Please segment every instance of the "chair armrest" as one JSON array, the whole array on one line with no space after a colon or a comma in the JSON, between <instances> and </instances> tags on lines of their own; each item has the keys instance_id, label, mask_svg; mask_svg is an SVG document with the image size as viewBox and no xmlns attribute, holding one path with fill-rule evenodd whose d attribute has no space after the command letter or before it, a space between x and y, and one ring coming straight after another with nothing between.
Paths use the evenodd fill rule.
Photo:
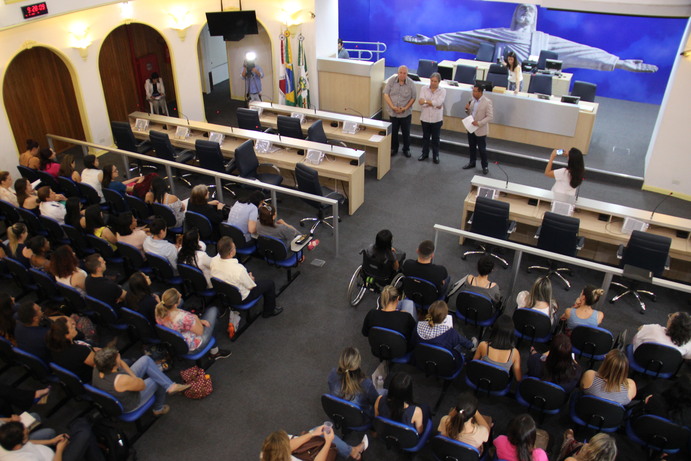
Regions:
<instances>
[{"instance_id":1,"label":"chair armrest","mask_svg":"<svg viewBox=\"0 0 691 461\"><path fill-rule=\"evenodd\" d=\"M666 259L665 266L665 270L669 270L670 268L671 260L669 254Z\"/></svg>"},{"instance_id":2,"label":"chair armrest","mask_svg":"<svg viewBox=\"0 0 691 461\"><path fill-rule=\"evenodd\" d=\"M235 170L236 170L236 164L235 159L231 159L225 166L226 173L230 174L231 173Z\"/></svg>"},{"instance_id":3,"label":"chair armrest","mask_svg":"<svg viewBox=\"0 0 691 461\"><path fill-rule=\"evenodd\" d=\"M471 213L468 219L467 224L468 224L472 225L474 214L475 213Z\"/></svg>"},{"instance_id":4,"label":"chair armrest","mask_svg":"<svg viewBox=\"0 0 691 461\"><path fill-rule=\"evenodd\" d=\"M510 234L511 234L514 232L515 232L517 225L516 221L510 221L509 228L507 233Z\"/></svg>"},{"instance_id":5,"label":"chair armrest","mask_svg":"<svg viewBox=\"0 0 691 461\"><path fill-rule=\"evenodd\" d=\"M324 197L328 198L332 198L338 201L340 203L338 204L343 204L345 201L345 196L335 191L330 191L326 194L324 194Z\"/></svg>"},{"instance_id":6,"label":"chair armrest","mask_svg":"<svg viewBox=\"0 0 691 461\"><path fill-rule=\"evenodd\" d=\"M579 237L578 240L576 250L579 251L584 247L585 242L585 238L583 237Z\"/></svg>"},{"instance_id":7,"label":"chair armrest","mask_svg":"<svg viewBox=\"0 0 691 461\"><path fill-rule=\"evenodd\" d=\"M342 141L332 140L327 140L327 144L332 145L344 147L348 147L346 143Z\"/></svg>"},{"instance_id":8,"label":"chair armrest","mask_svg":"<svg viewBox=\"0 0 691 461\"><path fill-rule=\"evenodd\" d=\"M262 167L268 167L272 168L275 172L276 174L281 175L280 169L276 166L274 164L268 163L260 163L257 169L261 168Z\"/></svg>"},{"instance_id":9,"label":"chair armrest","mask_svg":"<svg viewBox=\"0 0 691 461\"><path fill-rule=\"evenodd\" d=\"M541 226L539 226L536 230L535 235L534 233L534 238L537 239L540 237L541 230Z\"/></svg>"},{"instance_id":10,"label":"chair armrest","mask_svg":"<svg viewBox=\"0 0 691 461\"><path fill-rule=\"evenodd\" d=\"M266 133L271 134L277 134L277 132L272 128L267 128L262 132Z\"/></svg>"},{"instance_id":11,"label":"chair armrest","mask_svg":"<svg viewBox=\"0 0 691 461\"><path fill-rule=\"evenodd\" d=\"M195 158L195 152L192 150L185 149L178 152L176 156L175 155L175 160L181 163L186 163Z\"/></svg>"},{"instance_id":12,"label":"chair armrest","mask_svg":"<svg viewBox=\"0 0 691 461\"><path fill-rule=\"evenodd\" d=\"M617 255L617 259L621 260L623 257L623 253L625 246L622 244L620 244L617 250L616 257Z\"/></svg>"}]
</instances>

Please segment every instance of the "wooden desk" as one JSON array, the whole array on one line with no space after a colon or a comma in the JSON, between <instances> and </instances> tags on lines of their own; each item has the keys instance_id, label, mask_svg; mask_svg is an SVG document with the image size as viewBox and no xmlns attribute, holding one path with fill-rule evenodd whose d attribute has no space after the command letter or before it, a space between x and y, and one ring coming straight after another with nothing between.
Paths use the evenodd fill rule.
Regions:
<instances>
[{"instance_id":1,"label":"wooden desk","mask_svg":"<svg viewBox=\"0 0 691 461\"><path fill-rule=\"evenodd\" d=\"M573 216L580 219L579 235L585 238L585 247L578 252L578 257L616 266L620 265L616 255L619 244L627 244L630 236L621 231L625 217L630 217L649 223L648 232L669 237L672 241L670 252L671 268L662 275L691 284L691 239L678 237L676 231L691 232L691 219L682 218L656 213L651 221L649 211L631 208L605 202L579 197ZM541 224L544 214L551 209L551 204L554 199L552 191L511 183L506 186L507 182L476 175L471 182L471 190L465 198L461 229L469 230L467 223L470 213L474 210L478 187L488 187L501 191L498 200L510 203L510 219L517 221L517 230L510 236L510 240L535 246L538 242L534 237L535 231ZM528 203L532 198L536 203Z\"/></svg>"},{"instance_id":2,"label":"wooden desk","mask_svg":"<svg viewBox=\"0 0 691 461\"><path fill-rule=\"evenodd\" d=\"M132 112L129 117L134 135L137 139L149 140L149 129L167 133L174 146L193 150L197 139L207 140L208 132L217 132L226 135L221 147L223 155L228 158L232 158L237 147L247 140L268 140L275 146L282 146L279 150L269 153L256 153L260 163L272 163L280 169L284 178L284 186L296 186L294 179L295 164L304 161L304 155L299 155L297 150L317 149L325 152L326 158L318 165L308 165L318 171L323 183L334 190L339 190L338 181L344 183L349 205L349 214L353 214L364 202L364 152L336 146L332 152L327 145L264 133L202 122L184 120L172 117L136 112ZM179 139L174 136L178 126L190 128L190 136L186 139ZM142 132L135 130L135 119L149 120L148 131ZM167 129L162 128L167 124Z\"/></svg>"},{"instance_id":3,"label":"wooden desk","mask_svg":"<svg viewBox=\"0 0 691 461\"><path fill-rule=\"evenodd\" d=\"M391 159L391 123L384 121L330 112L270 103L266 102L250 102L250 108L261 108L260 120L263 125L277 129L277 115L284 115L289 116L293 113L299 113L305 116L302 126L303 131L306 135L309 126L316 120L322 120L326 138L344 142L350 147L366 151L366 165L377 167L377 179L381 179L390 169ZM356 123L360 126L360 130L354 134L343 133L343 122L351 122ZM336 127L331 126L331 122L338 123Z\"/></svg>"}]
</instances>

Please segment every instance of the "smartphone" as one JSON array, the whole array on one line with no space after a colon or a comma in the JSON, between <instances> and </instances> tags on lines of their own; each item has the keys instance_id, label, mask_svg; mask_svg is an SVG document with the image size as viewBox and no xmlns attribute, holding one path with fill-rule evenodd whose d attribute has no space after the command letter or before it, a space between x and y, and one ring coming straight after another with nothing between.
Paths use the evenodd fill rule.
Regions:
<instances>
[{"instance_id":1,"label":"smartphone","mask_svg":"<svg viewBox=\"0 0 691 461\"><path fill-rule=\"evenodd\" d=\"M556 153L558 156L562 156L564 154L564 150L562 149L558 149L557 148Z\"/></svg>"}]
</instances>

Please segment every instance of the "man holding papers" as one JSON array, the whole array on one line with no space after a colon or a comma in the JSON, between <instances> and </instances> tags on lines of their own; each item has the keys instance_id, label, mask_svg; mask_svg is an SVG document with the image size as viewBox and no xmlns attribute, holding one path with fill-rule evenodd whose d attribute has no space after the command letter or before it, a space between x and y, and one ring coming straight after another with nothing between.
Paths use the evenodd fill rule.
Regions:
<instances>
[{"instance_id":1,"label":"man holding papers","mask_svg":"<svg viewBox=\"0 0 691 461\"><path fill-rule=\"evenodd\" d=\"M482 170L484 175L488 175L488 163L486 151L486 139L489 132L489 124L493 119L493 108L492 101L484 96L484 89L482 86L474 85L471 100L466 104L465 109L468 116L463 121L468 133L468 137L470 160L462 169L470 169L476 167L476 156L477 150L479 150L481 159Z\"/></svg>"}]
</instances>

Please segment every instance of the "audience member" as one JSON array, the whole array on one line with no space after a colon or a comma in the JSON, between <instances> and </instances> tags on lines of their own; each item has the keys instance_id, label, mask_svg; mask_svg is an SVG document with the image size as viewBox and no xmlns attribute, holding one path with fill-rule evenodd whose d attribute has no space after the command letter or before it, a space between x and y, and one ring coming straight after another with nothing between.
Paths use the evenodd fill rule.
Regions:
<instances>
[{"instance_id":1,"label":"audience member","mask_svg":"<svg viewBox=\"0 0 691 461\"><path fill-rule=\"evenodd\" d=\"M79 267L79 261L72 248L68 245L62 245L55 250L51 259L49 269L51 274L55 277L56 281L72 287L84 294L86 293L85 281L87 276L86 272Z\"/></svg>"},{"instance_id":2,"label":"audience member","mask_svg":"<svg viewBox=\"0 0 691 461\"><path fill-rule=\"evenodd\" d=\"M449 317L447 303L443 301L435 301L430 306L424 321L417 322L416 333L413 338L415 344L422 343L438 346L446 349L453 354L460 363L463 363L464 350L469 350L477 348L477 338L473 337L471 341L461 335L458 331L453 328L453 320Z\"/></svg>"},{"instance_id":3,"label":"audience member","mask_svg":"<svg viewBox=\"0 0 691 461\"><path fill-rule=\"evenodd\" d=\"M365 250L368 258L382 267L387 268L392 277L400 268L406 256L405 252L399 254L397 249L392 246L392 242L393 236L390 230L384 229L377 233L374 244L371 245Z\"/></svg>"},{"instance_id":4,"label":"audience member","mask_svg":"<svg viewBox=\"0 0 691 461\"><path fill-rule=\"evenodd\" d=\"M17 199L17 195L14 189L13 184L13 180L11 174L7 171L0 171L0 200L3 200L15 206L19 206Z\"/></svg>"},{"instance_id":5,"label":"audience member","mask_svg":"<svg viewBox=\"0 0 691 461\"><path fill-rule=\"evenodd\" d=\"M22 166L28 167L35 170L39 169L40 161L38 155L40 147L38 142L31 139L26 139L26 150L20 154L19 159L19 164Z\"/></svg>"},{"instance_id":6,"label":"audience member","mask_svg":"<svg viewBox=\"0 0 691 461\"><path fill-rule=\"evenodd\" d=\"M507 315L500 315L492 326L489 341L482 341L478 346L474 356L472 360L480 360L499 367L509 372L513 372L514 379L521 382L522 376L520 353L515 347L515 341L514 324L512 318Z\"/></svg>"},{"instance_id":7,"label":"audience member","mask_svg":"<svg viewBox=\"0 0 691 461\"><path fill-rule=\"evenodd\" d=\"M34 355L47 362L49 358L48 351L45 340L48 330L43 321L43 313L40 306L33 301L25 301L20 306L17 312L17 321L14 332L14 336L18 347L23 350Z\"/></svg>"},{"instance_id":8,"label":"audience member","mask_svg":"<svg viewBox=\"0 0 691 461\"><path fill-rule=\"evenodd\" d=\"M372 327L380 327L390 329L398 332L405 336L411 349L413 344L411 339L416 326L415 317L413 313L403 311L397 309L401 300L401 294L394 286L390 285L383 288L380 298L381 308L376 308L369 311L363 321L362 332L363 336L368 336L369 332Z\"/></svg>"},{"instance_id":9,"label":"audience member","mask_svg":"<svg viewBox=\"0 0 691 461\"><path fill-rule=\"evenodd\" d=\"M102 187L103 173L100 167L98 158L94 155L90 154L85 156L83 160L84 164L84 168L81 174L82 178L82 182L87 184L95 189L102 201L104 199L102 191Z\"/></svg>"},{"instance_id":10,"label":"audience member","mask_svg":"<svg viewBox=\"0 0 691 461\"><path fill-rule=\"evenodd\" d=\"M632 340L634 350L644 343L655 343L673 347L679 350L682 355L685 359L691 359L691 314L684 312L669 313L666 328L656 324L650 324L642 325Z\"/></svg>"},{"instance_id":11,"label":"audience member","mask_svg":"<svg viewBox=\"0 0 691 461\"><path fill-rule=\"evenodd\" d=\"M149 321L151 325L156 325L155 313L156 305L161 302L159 296L151 291L151 280L149 276L142 272L135 272L130 277L128 281L128 290L125 299L124 306L137 312L145 317Z\"/></svg>"},{"instance_id":12,"label":"audience member","mask_svg":"<svg viewBox=\"0 0 691 461\"><path fill-rule=\"evenodd\" d=\"M66 201L65 206L66 210L66 214L64 219L65 223L79 230L84 228L82 220L84 213L80 199L77 197L69 197Z\"/></svg>"},{"instance_id":13,"label":"audience member","mask_svg":"<svg viewBox=\"0 0 691 461\"><path fill-rule=\"evenodd\" d=\"M328 377L328 381L329 393L338 397L352 402L359 406L370 416L373 414L373 407L379 395L371 379L367 378L361 369L361 356L359 350L354 347L346 347L341 353L339 358L338 367L331 370Z\"/></svg>"},{"instance_id":14,"label":"audience member","mask_svg":"<svg viewBox=\"0 0 691 461\"><path fill-rule=\"evenodd\" d=\"M538 353L533 351L528 360L528 368L527 375L538 378L544 381L551 382L560 386L569 394L575 389L579 382L583 372L582 368L572 355L572 345L568 336L564 334L559 334L554 336L551 342L549 351L543 354Z\"/></svg>"},{"instance_id":15,"label":"audience member","mask_svg":"<svg viewBox=\"0 0 691 461\"><path fill-rule=\"evenodd\" d=\"M7 228L8 243L7 248L7 256L8 256L19 261L19 255L21 255L22 251L25 247L25 243L28 237L28 230L26 225L22 222L16 222Z\"/></svg>"},{"instance_id":16,"label":"audience member","mask_svg":"<svg viewBox=\"0 0 691 461\"><path fill-rule=\"evenodd\" d=\"M41 404L45 404L51 389L50 386L36 390L23 389L18 387L4 384L0 384L0 415L16 415L25 411L29 411L32 406L36 403ZM16 419L11 416L10 419ZM3 449L0 449L1 454Z\"/></svg>"},{"instance_id":17,"label":"audience member","mask_svg":"<svg viewBox=\"0 0 691 461\"><path fill-rule=\"evenodd\" d=\"M204 242L200 242L200 237L198 229L193 228L184 234L181 246L178 253L178 263L185 264L195 267L201 270L207 282L207 287L211 289L211 262L212 258L206 253L206 246Z\"/></svg>"},{"instance_id":18,"label":"audience member","mask_svg":"<svg viewBox=\"0 0 691 461\"><path fill-rule=\"evenodd\" d=\"M164 218L156 217L149 225L149 229L150 235L145 238L143 244L144 251L148 253L152 253L167 259L172 267L174 274L177 274L178 249L182 246L180 243L173 244L166 240L167 232L167 227Z\"/></svg>"},{"instance_id":19,"label":"audience member","mask_svg":"<svg viewBox=\"0 0 691 461\"><path fill-rule=\"evenodd\" d=\"M496 449L496 454L497 458L505 461L549 461L546 452L541 448L535 448L537 436L537 428L535 422L531 416L527 414L521 414L514 418L510 423L507 431L507 435L502 435L494 439L493 443Z\"/></svg>"},{"instance_id":20,"label":"audience member","mask_svg":"<svg viewBox=\"0 0 691 461\"><path fill-rule=\"evenodd\" d=\"M19 207L36 212L38 208L38 198L36 193L33 188L32 183L25 178L20 178L15 181L14 188L16 192L18 205Z\"/></svg>"},{"instance_id":21,"label":"audience member","mask_svg":"<svg viewBox=\"0 0 691 461\"><path fill-rule=\"evenodd\" d=\"M324 438L324 444L312 459L315 461L326 461L330 459L329 455L329 451L332 445L336 448L338 455L345 459L349 459L360 460L363 452L367 449L368 443L367 435L364 436L361 443L356 446L351 447L335 434L332 427L319 426L302 435L291 437L283 430L277 431L270 434L266 438L263 443L260 455L261 461L288 461L298 459L290 455L295 452L306 443L316 436L320 436Z\"/></svg>"},{"instance_id":22,"label":"audience member","mask_svg":"<svg viewBox=\"0 0 691 461\"><path fill-rule=\"evenodd\" d=\"M184 224L185 210L185 205L178 197L169 193L170 187L167 181L160 177L157 176L153 178L151 185L151 191L146 194L145 200L148 204L154 202L168 206L174 214L176 220L175 227L180 227Z\"/></svg>"},{"instance_id":23,"label":"audience member","mask_svg":"<svg viewBox=\"0 0 691 461\"><path fill-rule=\"evenodd\" d=\"M60 164L56 160L56 154L54 150L50 148L46 148L39 151L39 170L47 173L56 178L58 177L58 173L60 168Z\"/></svg>"},{"instance_id":24,"label":"audience member","mask_svg":"<svg viewBox=\"0 0 691 461\"><path fill-rule=\"evenodd\" d=\"M552 284L547 276L537 278L531 288L530 292L523 290L517 296L516 300L518 308L530 308L549 316L553 324L555 323L556 315L558 308L557 304L553 297L552 290Z\"/></svg>"},{"instance_id":25,"label":"audience member","mask_svg":"<svg viewBox=\"0 0 691 461\"><path fill-rule=\"evenodd\" d=\"M84 229L86 233L94 235L107 241L113 250L117 249L116 242L117 244L117 238L110 228L106 225L100 205L94 204L89 206L85 209L84 216Z\"/></svg>"},{"instance_id":26,"label":"audience member","mask_svg":"<svg viewBox=\"0 0 691 461\"><path fill-rule=\"evenodd\" d=\"M49 271L50 261L49 257L50 255L50 243L48 239L40 234L32 237L27 241L26 248L23 249L22 253L24 257L28 257L30 263L30 267L36 268L45 271Z\"/></svg>"},{"instance_id":27,"label":"audience member","mask_svg":"<svg viewBox=\"0 0 691 461\"><path fill-rule=\"evenodd\" d=\"M264 301L262 317L266 318L279 315L284 309L276 306L276 301L275 286L273 280L267 279L256 280L249 271L235 258L236 252L235 244L230 237L224 236L218 241L217 246L218 254L212 258L210 267L212 276L236 287L239 292L243 302L248 302L257 298L263 295Z\"/></svg>"},{"instance_id":28,"label":"audience member","mask_svg":"<svg viewBox=\"0 0 691 461\"><path fill-rule=\"evenodd\" d=\"M414 428L420 435L424 432L428 418L422 408L414 404L413 393L413 383L412 378L409 374L402 372L398 372L392 376L389 386L388 394L379 396L375 404L375 416L381 416Z\"/></svg>"},{"instance_id":29,"label":"audience member","mask_svg":"<svg viewBox=\"0 0 691 461\"><path fill-rule=\"evenodd\" d=\"M569 333L578 326L586 326L595 327L601 324L604 317L604 313L591 308L600 298L604 294L604 290L595 287L591 285L586 285L572 307L566 309L565 313L562 315L561 320L566 322L566 329Z\"/></svg>"},{"instance_id":30,"label":"audience member","mask_svg":"<svg viewBox=\"0 0 691 461\"><path fill-rule=\"evenodd\" d=\"M37 195L39 202L39 210L41 215L54 219L60 224L64 224L64 220L66 213L65 205L57 200L60 200L57 194L48 186L42 186L37 190Z\"/></svg>"},{"instance_id":31,"label":"audience member","mask_svg":"<svg viewBox=\"0 0 691 461\"><path fill-rule=\"evenodd\" d=\"M91 383L94 364L94 351L88 344L81 341L74 341L78 334L76 323L73 319L66 317L62 317L52 322L46 340L49 351L50 360L60 366L76 374L83 383Z\"/></svg>"},{"instance_id":32,"label":"audience member","mask_svg":"<svg viewBox=\"0 0 691 461\"><path fill-rule=\"evenodd\" d=\"M502 300L501 290L498 284L489 280L489 276L495 265L494 258L488 255L483 255L478 259L477 266L478 275L469 274L462 280L458 286L454 285L453 291L469 291L489 297L496 306Z\"/></svg>"},{"instance_id":33,"label":"audience member","mask_svg":"<svg viewBox=\"0 0 691 461\"><path fill-rule=\"evenodd\" d=\"M264 199L262 192L258 190L252 191L242 191L238 193L237 200L231 208L228 216L227 223L240 229L243 233L246 242L250 242L253 234L256 234L257 221L258 217L258 207Z\"/></svg>"},{"instance_id":34,"label":"audience member","mask_svg":"<svg viewBox=\"0 0 691 461\"><path fill-rule=\"evenodd\" d=\"M85 268L88 275L85 280L85 287L87 295L95 298L107 304L113 308L118 308L128 293L111 279L105 276L106 268L106 261L97 253L85 257Z\"/></svg>"},{"instance_id":35,"label":"audience member","mask_svg":"<svg viewBox=\"0 0 691 461\"><path fill-rule=\"evenodd\" d=\"M144 176L140 176L120 181L114 179L119 176L119 172L117 168L114 164L106 164L102 170L101 187L114 190L121 194L123 197L128 194L136 195L137 197L142 198L150 188L153 178L158 175L154 173Z\"/></svg>"},{"instance_id":36,"label":"audience member","mask_svg":"<svg viewBox=\"0 0 691 461\"><path fill-rule=\"evenodd\" d=\"M301 233L294 228L294 227L288 224L282 219L276 219L277 213L272 205L265 203L258 207L258 214L257 235L272 237L281 240L285 246L289 249L292 240Z\"/></svg>"},{"instance_id":37,"label":"audience member","mask_svg":"<svg viewBox=\"0 0 691 461\"><path fill-rule=\"evenodd\" d=\"M75 170L75 160L73 155L69 154L65 154L62 159L60 163L60 167L58 172L58 176L68 178L77 183L81 181L81 176L79 172Z\"/></svg>"},{"instance_id":38,"label":"audience member","mask_svg":"<svg viewBox=\"0 0 691 461\"><path fill-rule=\"evenodd\" d=\"M408 259L403 263L402 270L403 274L408 277L414 277L426 280L436 286L440 296L440 299L444 297L448 289L449 276L445 266L437 265L432 262L434 257L434 243L428 239L419 244L417 251L417 260Z\"/></svg>"},{"instance_id":39,"label":"audience member","mask_svg":"<svg viewBox=\"0 0 691 461\"><path fill-rule=\"evenodd\" d=\"M617 457L617 446L614 438L608 434L602 433L595 434L586 444L575 440L573 430L569 428L564 435L564 439L558 460L571 461L615 461Z\"/></svg>"},{"instance_id":40,"label":"audience member","mask_svg":"<svg viewBox=\"0 0 691 461\"><path fill-rule=\"evenodd\" d=\"M16 325L15 312L15 299L6 292L0 292L0 336L8 340L13 345L17 345L14 337L14 333Z\"/></svg>"},{"instance_id":41,"label":"audience member","mask_svg":"<svg viewBox=\"0 0 691 461\"><path fill-rule=\"evenodd\" d=\"M449 413L441 418L438 428L438 431L444 436L465 443L474 447L482 454L484 445L483 444L488 441L491 427L490 420L478 411L478 399L472 393L466 392L461 394L456 405L451 409Z\"/></svg>"},{"instance_id":42,"label":"audience member","mask_svg":"<svg viewBox=\"0 0 691 461\"><path fill-rule=\"evenodd\" d=\"M687 427L691 427L691 375L687 374L681 374L676 380L658 380L654 381L639 392L637 397L641 398L641 403L634 408L632 413L631 418L635 418L643 414L652 414L669 420L676 424Z\"/></svg>"},{"instance_id":43,"label":"audience member","mask_svg":"<svg viewBox=\"0 0 691 461\"><path fill-rule=\"evenodd\" d=\"M180 333L187 344L190 352L204 349L212 339L217 318L218 311L215 306L208 307L201 319L192 313L179 309L182 297L176 289L172 288L165 291L155 309L155 315L157 323ZM210 359L223 359L231 356L231 351L223 350L216 346L210 349Z\"/></svg>"},{"instance_id":44,"label":"audience member","mask_svg":"<svg viewBox=\"0 0 691 461\"><path fill-rule=\"evenodd\" d=\"M637 391L636 385L633 379L628 378L629 370L629 364L626 355L618 349L613 349L607 353L604 360L597 371L593 370L589 370L584 373L581 381L580 386L584 394L591 395L602 398L625 405L628 405L635 396Z\"/></svg>"},{"instance_id":45,"label":"audience member","mask_svg":"<svg viewBox=\"0 0 691 461\"><path fill-rule=\"evenodd\" d=\"M155 362L147 355L143 355L130 367L122 360L118 351L112 348L105 348L94 353L95 368L93 372L92 381L93 386L110 394L119 400L125 412L131 412L145 404L154 395L153 414L157 416L167 414L171 408L165 403L167 394L174 394L188 389L191 384L181 384L175 383L159 369Z\"/></svg>"},{"instance_id":46,"label":"audience member","mask_svg":"<svg viewBox=\"0 0 691 461\"><path fill-rule=\"evenodd\" d=\"M203 184L199 184L192 188L187 210L204 215L210 222L216 238L218 237L218 229L219 225L223 220L223 212L224 204L216 200L209 200L209 191L207 186Z\"/></svg>"},{"instance_id":47,"label":"audience member","mask_svg":"<svg viewBox=\"0 0 691 461\"><path fill-rule=\"evenodd\" d=\"M118 242L128 244L136 248L144 255L144 249L143 244L147 237L145 227L138 227L136 219L130 211L122 213L117 217L115 231L116 229L116 238Z\"/></svg>"}]
</instances>

